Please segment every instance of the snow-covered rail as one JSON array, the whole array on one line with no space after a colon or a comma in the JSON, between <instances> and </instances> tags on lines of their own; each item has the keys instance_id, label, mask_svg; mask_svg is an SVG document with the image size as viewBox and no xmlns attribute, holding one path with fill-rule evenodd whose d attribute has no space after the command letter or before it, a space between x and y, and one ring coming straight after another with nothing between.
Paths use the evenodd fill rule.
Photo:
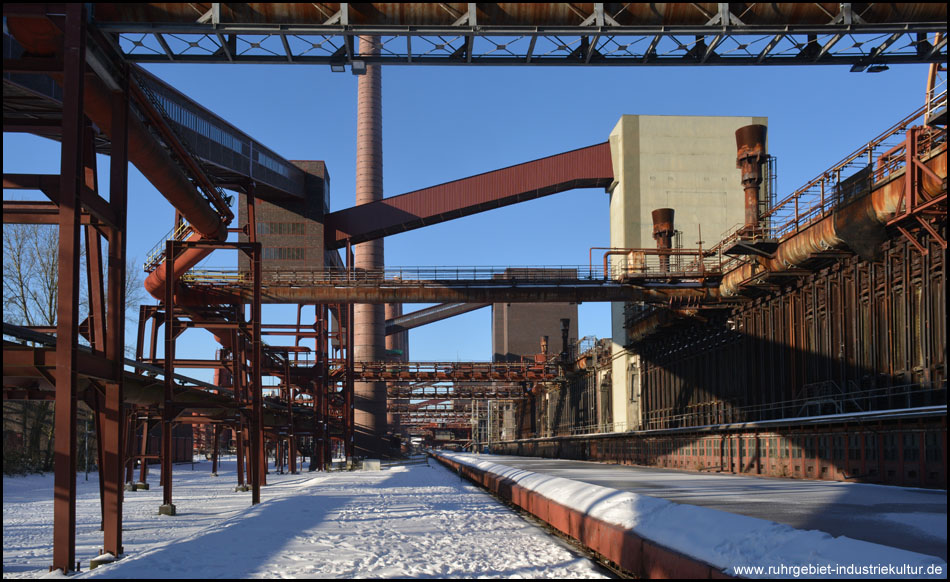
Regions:
<instances>
[{"instance_id":1,"label":"snow-covered rail","mask_svg":"<svg viewBox=\"0 0 950 582\"><path fill-rule=\"evenodd\" d=\"M802 530L770 521L703 507L694 506L492 463L491 457L436 451L435 458L459 474L483 486L497 496L525 510L637 577L700 579L706 578L827 576L842 577L870 574L904 577L946 577L947 564L939 558L870 542L832 535L818 530Z\"/></svg>"}]
</instances>

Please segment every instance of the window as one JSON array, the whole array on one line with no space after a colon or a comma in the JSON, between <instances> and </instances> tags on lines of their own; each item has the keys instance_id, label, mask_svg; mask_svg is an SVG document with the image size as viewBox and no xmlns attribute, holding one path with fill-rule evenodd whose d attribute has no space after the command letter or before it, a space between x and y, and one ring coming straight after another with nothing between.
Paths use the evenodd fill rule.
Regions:
<instances>
[{"instance_id":1,"label":"window","mask_svg":"<svg viewBox=\"0 0 950 582\"><path fill-rule=\"evenodd\" d=\"M263 235L306 235L306 227L305 223L299 222L284 223L280 222L259 222L257 225L257 233Z\"/></svg>"},{"instance_id":2,"label":"window","mask_svg":"<svg viewBox=\"0 0 950 582\"><path fill-rule=\"evenodd\" d=\"M274 248L263 248L263 260L305 260L305 249L301 248L295 248L278 247Z\"/></svg>"}]
</instances>

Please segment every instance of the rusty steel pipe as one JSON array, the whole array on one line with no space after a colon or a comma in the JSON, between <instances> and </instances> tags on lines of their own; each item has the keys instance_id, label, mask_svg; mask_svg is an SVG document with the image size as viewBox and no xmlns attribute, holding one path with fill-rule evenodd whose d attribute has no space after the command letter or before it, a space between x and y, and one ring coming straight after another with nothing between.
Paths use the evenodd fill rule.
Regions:
<instances>
[{"instance_id":1,"label":"rusty steel pipe","mask_svg":"<svg viewBox=\"0 0 950 582\"><path fill-rule=\"evenodd\" d=\"M761 165L766 159L765 145L767 128L763 125L753 124L739 128L735 133L737 146L737 167L741 172L741 180L745 195L745 228L754 230L759 224L759 195L762 178Z\"/></svg>"},{"instance_id":2,"label":"rusty steel pipe","mask_svg":"<svg viewBox=\"0 0 950 582\"><path fill-rule=\"evenodd\" d=\"M658 250L668 250L672 248L672 238L675 234L674 221L675 210L671 208L660 208L652 211L651 214L653 222L653 235ZM665 272L669 272L669 264L670 258L668 254L659 254L659 262L661 271Z\"/></svg>"},{"instance_id":3,"label":"rusty steel pipe","mask_svg":"<svg viewBox=\"0 0 950 582\"><path fill-rule=\"evenodd\" d=\"M739 284L762 271L779 272L802 265L811 255L829 249L846 247L870 258L878 249L877 241L883 241L886 237L885 225L900 211L907 178L906 167L904 172L874 187L870 193L841 208L800 232L780 243L772 258L760 258L757 263L746 263L724 275L720 287L722 297L734 296L737 292ZM926 167L942 180L947 176L946 149L925 162ZM920 179L919 187L930 196L934 196L944 189L940 183L924 173ZM908 132L909 139L913 139L913 132Z\"/></svg>"}]
</instances>

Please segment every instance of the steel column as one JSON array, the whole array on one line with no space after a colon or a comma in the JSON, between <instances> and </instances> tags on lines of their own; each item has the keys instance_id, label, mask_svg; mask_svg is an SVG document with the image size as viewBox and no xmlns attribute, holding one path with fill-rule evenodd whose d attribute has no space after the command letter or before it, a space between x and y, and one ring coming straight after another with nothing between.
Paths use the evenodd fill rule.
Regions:
<instances>
[{"instance_id":1,"label":"steel column","mask_svg":"<svg viewBox=\"0 0 950 582\"><path fill-rule=\"evenodd\" d=\"M115 365L115 381L105 383L105 411L103 423L103 439L99 444L104 456L104 500L103 509L104 551L118 557L123 553L122 537L123 477L122 473L125 457L123 432L124 366L126 296L125 296L127 245L126 231L127 223L128 129L129 106L128 81L127 76L122 79L122 91L113 94L113 114L110 167L110 205L116 217L116 228L109 229L108 254L107 326L106 357Z\"/></svg>"},{"instance_id":2,"label":"steel column","mask_svg":"<svg viewBox=\"0 0 950 582\"><path fill-rule=\"evenodd\" d=\"M172 424L175 414L173 408L174 386L175 328L174 291L176 284L173 268L174 264L173 260L167 260L165 264L166 280L164 304L165 312L164 373L164 395L162 411L161 482L163 489L163 502L159 511L174 515L175 510L172 500L172 490L173 484L172 471L173 459L172 436ZM166 257L174 257L177 250L177 242L173 239L166 242Z\"/></svg>"},{"instance_id":3,"label":"steel column","mask_svg":"<svg viewBox=\"0 0 950 582\"><path fill-rule=\"evenodd\" d=\"M85 59L85 4L68 4L66 8L64 51L63 111L59 205L59 263L58 267L56 369L54 497L54 536L52 568L68 573L78 567L75 561L76 461L76 417L78 381L77 371L79 283L80 197L84 183L82 172L84 115L83 101Z\"/></svg>"},{"instance_id":4,"label":"steel column","mask_svg":"<svg viewBox=\"0 0 950 582\"><path fill-rule=\"evenodd\" d=\"M262 250L260 243L254 242L254 248L250 251L253 277L253 301L251 307L252 328L251 333L251 381L249 386L252 391L251 455L252 485L252 504L260 504L260 486L265 484L266 464L266 457L264 449L262 391L261 342L261 261ZM249 228L252 233L257 229L253 220L253 213L249 212ZM251 241L254 241L254 235L250 235ZM251 196L247 198L252 201Z\"/></svg>"}]
</instances>

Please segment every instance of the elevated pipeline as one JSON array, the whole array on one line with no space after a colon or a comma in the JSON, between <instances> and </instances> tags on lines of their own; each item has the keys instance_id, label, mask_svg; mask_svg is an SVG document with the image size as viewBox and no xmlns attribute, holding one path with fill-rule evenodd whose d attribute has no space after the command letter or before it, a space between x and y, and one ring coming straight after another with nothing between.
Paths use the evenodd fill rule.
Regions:
<instances>
[{"instance_id":1,"label":"elevated pipeline","mask_svg":"<svg viewBox=\"0 0 950 582\"><path fill-rule=\"evenodd\" d=\"M886 225L897 213L904 197L907 167L888 178L886 182L876 184L869 194L835 211L830 215L780 243L772 258L757 258L757 262L746 263L724 275L720 287L721 296L726 297L735 295L740 284L758 273L767 272L780 272L803 265L813 254L830 249L849 248L865 258L873 259L880 248L880 244L887 238ZM947 172L946 149L944 149L923 163L945 182ZM922 173L918 184L929 197L935 196L945 191L945 185Z\"/></svg>"}]
</instances>

